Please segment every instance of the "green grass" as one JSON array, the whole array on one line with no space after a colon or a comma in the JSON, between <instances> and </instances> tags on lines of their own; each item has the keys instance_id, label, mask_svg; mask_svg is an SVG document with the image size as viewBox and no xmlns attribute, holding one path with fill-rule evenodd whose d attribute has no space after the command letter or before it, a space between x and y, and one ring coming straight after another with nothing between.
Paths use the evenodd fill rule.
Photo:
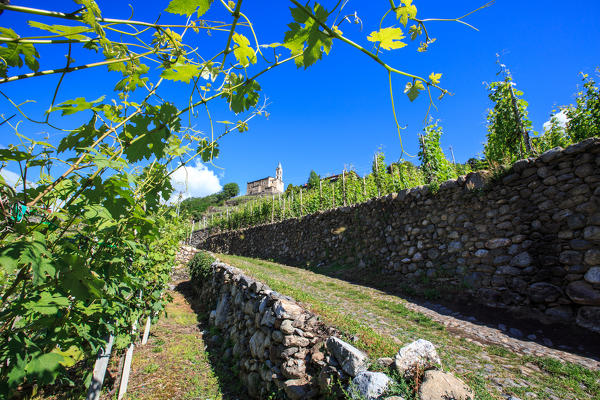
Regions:
<instances>
[{"instance_id":1,"label":"green grass","mask_svg":"<svg viewBox=\"0 0 600 400\"><path fill-rule=\"evenodd\" d=\"M369 354L372 359L393 356L403 344L422 338L433 342L436 346L445 370L453 373L466 382L475 391L477 400L505 399L507 394L523 398L526 392L536 393L539 399L548 398L549 394L566 399L600 399L600 372L590 370L578 365L547 358L524 356L497 345L484 346L473 343L446 330L444 326L425 315L407 308L404 300L367 287L363 287L303 269L291 267L267 261L235 256L219 255L220 259L240 269L279 292L292 297L320 316L324 323L337 328L349 337L356 336L359 340L354 345ZM505 386L503 394L499 393L490 377L520 382L524 379L528 384L521 386ZM524 376L519 369L527 364L537 366L539 371L534 367L531 374ZM486 371L482 364L493 365L492 371ZM484 355L489 356L491 361L482 361ZM400 388L399 395L409 398ZM386 324L377 324L382 319ZM315 267L316 272L324 270Z\"/></svg>"}]
</instances>

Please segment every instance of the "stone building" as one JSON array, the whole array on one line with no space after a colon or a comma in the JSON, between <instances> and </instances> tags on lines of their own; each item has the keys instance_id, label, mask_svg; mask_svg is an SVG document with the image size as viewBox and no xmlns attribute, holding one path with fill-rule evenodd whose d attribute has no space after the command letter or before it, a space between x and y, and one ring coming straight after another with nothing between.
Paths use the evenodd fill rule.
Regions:
<instances>
[{"instance_id":1,"label":"stone building","mask_svg":"<svg viewBox=\"0 0 600 400\"><path fill-rule=\"evenodd\" d=\"M282 178L282 167L280 162L276 169L276 177L274 178L269 176L265 178L247 183L247 195L255 195L272 194L283 193L284 189L284 184Z\"/></svg>"}]
</instances>

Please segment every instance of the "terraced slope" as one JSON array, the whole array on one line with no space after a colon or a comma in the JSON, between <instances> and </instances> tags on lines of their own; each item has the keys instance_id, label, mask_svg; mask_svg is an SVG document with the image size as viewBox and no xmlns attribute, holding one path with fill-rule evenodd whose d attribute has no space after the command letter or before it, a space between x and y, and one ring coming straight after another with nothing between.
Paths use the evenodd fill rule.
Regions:
<instances>
[{"instance_id":1,"label":"terraced slope","mask_svg":"<svg viewBox=\"0 0 600 400\"><path fill-rule=\"evenodd\" d=\"M600 399L600 372L596 361L535 344L527 345L499 333L486 334L485 328L474 327L475 335L462 335L461 325L470 323L449 318L438 318L435 314L399 298L374 289L353 284L306 270L266 261L235 256L217 255L224 262L237 267L281 293L294 297L312 311L322 316L326 323L334 325L347 334L356 346L368 352L373 359L393 356L401 346L420 338L427 339L436 345L445 368L464 380L476 391L478 399L505 399L511 395L523 399ZM575 362L562 362L557 359L568 359Z\"/></svg>"}]
</instances>

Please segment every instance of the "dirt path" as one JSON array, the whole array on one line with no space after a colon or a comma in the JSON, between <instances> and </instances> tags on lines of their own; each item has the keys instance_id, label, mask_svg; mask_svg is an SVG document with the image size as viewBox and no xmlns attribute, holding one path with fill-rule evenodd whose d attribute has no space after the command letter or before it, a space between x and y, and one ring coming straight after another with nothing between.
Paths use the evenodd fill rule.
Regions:
<instances>
[{"instance_id":1,"label":"dirt path","mask_svg":"<svg viewBox=\"0 0 600 400\"><path fill-rule=\"evenodd\" d=\"M171 399L182 400L237 400L245 397L237 395L243 389L233 380L231 372L211 351L211 347L204 340L213 336L204 321L203 315L198 311L199 307L193 307L193 296L186 265L188 257L184 257L181 265L174 270L171 288L168 293L173 299L166 307L166 312L152 328L148 343L144 346L135 347L128 390L125 398L129 400Z\"/></svg>"},{"instance_id":2,"label":"dirt path","mask_svg":"<svg viewBox=\"0 0 600 400\"><path fill-rule=\"evenodd\" d=\"M394 354L380 354L381 350L390 351L390 342L397 348L419 338L428 339L436 345L446 368L467 381L476 390L478 399L505 399L511 396L521 399L598 399L600 395L600 374L596 360L580 356L507 336L500 330L485 327L448 316L374 289L354 284L301 269L265 261L226 255L217 255L220 259L243 270L278 291L296 298L332 324L342 325L340 329L373 330L381 339L370 334L368 341L357 339L357 345L377 356ZM384 345L372 346L371 340L379 340Z\"/></svg>"}]
</instances>

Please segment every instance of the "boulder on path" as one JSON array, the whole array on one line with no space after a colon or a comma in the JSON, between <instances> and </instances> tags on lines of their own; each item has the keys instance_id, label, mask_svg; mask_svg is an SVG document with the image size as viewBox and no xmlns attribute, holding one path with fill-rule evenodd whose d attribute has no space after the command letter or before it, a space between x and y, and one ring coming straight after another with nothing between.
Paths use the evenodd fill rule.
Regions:
<instances>
[{"instance_id":1,"label":"boulder on path","mask_svg":"<svg viewBox=\"0 0 600 400\"><path fill-rule=\"evenodd\" d=\"M366 372L361 372L353 379L350 391L352 399L361 399L374 400L378 398L386 391L391 381L391 380L386 374L379 372L372 372L364 371Z\"/></svg>"},{"instance_id":2,"label":"boulder on path","mask_svg":"<svg viewBox=\"0 0 600 400\"><path fill-rule=\"evenodd\" d=\"M360 372L367 370L367 363L368 359L367 355L351 345L343 341L336 337L330 336L325 344L327 348L348 375L355 377Z\"/></svg>"},{"instance_id":3,"label":"boulder on path","mask_svg":"<svg viewBox=\"0 0 600 400\"><path fill-rule=\"evenodd\" d=\"M474 392L463 382L450 373L437 370L430 370L425 372L424 378L419 390L419 395L421 400L474 400Z\"/></svg>"},{"instance_id":4,"label":"boulder on path","mask_svg":"<svg viewBox=\"0 0 600 400\"><path fill-rule=\"evenodd\" d=\"M433 344L425 339L420 339L401 348L396 355L394 360L395 366L400 375L406 379L414 379L416 375L429 369L441 367L441 361Z\"/></svg>"}]
</instances>

